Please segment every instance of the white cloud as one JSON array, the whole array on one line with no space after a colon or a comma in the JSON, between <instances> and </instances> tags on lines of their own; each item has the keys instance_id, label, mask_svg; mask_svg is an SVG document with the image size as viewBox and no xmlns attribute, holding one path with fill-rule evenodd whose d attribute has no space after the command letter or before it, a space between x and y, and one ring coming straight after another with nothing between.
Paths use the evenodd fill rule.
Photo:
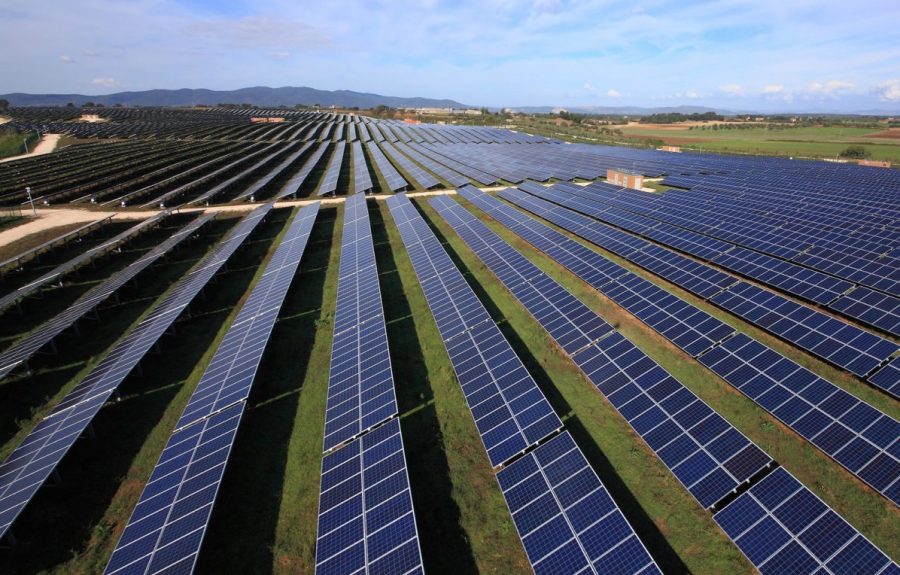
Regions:
<instances>
[{"instance_id":1,"label":"white cloud","mask_svg":"<svg viewBox=\"0 0 900 575\"><path fill-rule=\"evenodd\" d=\"M690 99L696 99L701 97L699 93L693 90L688 90L685 92L685 96Z\"/></svg>"},{"instance_id":2,"label":"white cloud","mask_svg":"<svg viewBox=\"0 0 900 575\"><path fill-rule=\"evenodd\" d=\"M596 88L590 84L589 83L585 83L583 87L584 90L590 92L595 92L596 90Z\"/></svg>"},{"instance_id":3,"label":"white cloud","mask_svg":"<svg viewBox=\"0 0 900 575\"><path fill-rule=\"evenodd\" d=\"M763 88L762 93L765 99L772 101L777 100L782 100L789 103L794 100L794 96L793 91L784 88L784 86L778 85L768 85Z\"/></svg>"},{"instance_id":4,"label":"white cloud","mask_svg":"<svg viewBox=\"0 0 900 575\"><path fill-rule=\"evenodd\" d=\"M121 87L123 85L116 80L112 78L95 78L91 80L91 84L101 86L107 88Z\"/></svg>"},{"instance_id":5,"label":"white cloud","mask_svg":"<svg viewBox=\"0 0 900 575\"><path fill-rule=\"evenodd\" d=\"M75 61L70 56L66 55L62 55L58 57L58 61L65 63L74 63Z\"/></svg>"},{"instance_id":6,"label":"white cloud","mask_svg":"<svg viewBox=\"0 0 900 575\"><path fill-rule=\"evenodd\" d=\"M812 98L836 98L843 94L853 90L856 86L850 83L841 81L830 81L823 84L815 82L808 85L805 91L805 96L807 99Z\"/></svg>"},{"instance_id":7,"label":"white cloud","mask_svg":"<svg viewBox=\"0 0 900 575\"><path fill-rule=\"evenodd\" d=\"M720 86L719 89L722 92L728 97L737 97L744 96L745 92L743 87L735 83L731 83L724 86Z\"/></svg>"},{"instance_id":8,"label":"white cloud","mask_svg":"<svg viewBox=\"0 0 900 575\"><path fill-rule=\"evenodd\" d=\"M91 50L87 50L83 52L83 55L90 57L97 57L101 56L101 54L95 51Z\"/></svg>"},{"instance_id":9,"label":"white cloud","mask_svg":"<svg viewBox=\"0 0 900 575\"><path fill-rule=\"evenodd\" d=\"M617 98L621 96L622 96L622 94L614 89L609 89L606 94L610 97L613 98Z\"/></svg>"},{"instance_id":10,"label":"white cloud","mask_svg":"<svg viewBox=\"0 0 900 575\"><path fill-rule=\"evenodd\" d=\"M270 57L274 59L284 59L289 57L290 56L290 52L284 51L282 52L270 53L269 56Z\"/></svg>"},{"instance_id":11,"label":"white cloud","mask_svg":"<svg viewBox=\"0 0 900 575\"><path fill-rule=\"evenodd\" d=\"M222 41L231 47L239 49L265 47L290 47L314 49L327 46L330 42L313 27L301 22L250 16L237 20L225 18L194 23L185 29L186 35Z\"/></svg>"},{"instance_id":12,"label":"white cloud","mask_svg":"<svg viewBox=\"0 0 900 575\"><path fill-rule=\"evenodd\" d=\"M870 90L870 94L876 97L881 101L891 101L893 102L900 101L900 79L890 79L872 86Z\"/></svg>"}]
</instances>

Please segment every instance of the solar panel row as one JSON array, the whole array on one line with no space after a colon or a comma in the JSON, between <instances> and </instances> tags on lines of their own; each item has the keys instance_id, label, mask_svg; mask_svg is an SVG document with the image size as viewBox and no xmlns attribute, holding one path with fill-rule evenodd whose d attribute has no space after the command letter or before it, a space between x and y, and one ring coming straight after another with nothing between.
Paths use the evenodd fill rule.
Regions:
<instances>
[{"instance_id":1,"label":"solar panel row","mask_svg":"<svg viewBox=\"0 0 900 575\"><path fill-rule=\"evenodd\" d=\"M769 457L645 354L618 333L598 315L583 304L457 203L444 196L430 201L475 252L549 333L659 456L704 508L711 507L772 462ZM535 297L537 291L553 295L566 311L558 314L546 314L547 302ZM593 333L567 348L573 333L585 332L584 326L596 327ZM522 275L512 276L511 268Z\"/></svg>"},{"instance_id":2,"label":"solar panel row","mask_svg":"<svg viewBox=\"0 0 900 575\"><path fill-rule=\"evenodd\" d=\"M248 216L150 312L148 316L137 326L78 383L29 434L0 467L0 537L5 533L36 492L47 480L63 457L88 427L94 416L146 353L261 220L274 204L270 203L259 207Z\"/></svg>"},{"instance_id":3,"label":"solar panel row","mask_svg":"<svg viewBox=\"0 0 900 575\"><path fill-rule=\"evenodd\" d=\"M363 150L361 142L357 140L352 142L351 149L351 157L354 174L354 184L350 194L364 193L372 190L373 185Z\"/></svg>"},{"instance_id":4,"label":"solar panel row","mask_svg":"<svg viewBox=\"0 0 900 575\"><path fill-rule=\"evenodd\" d=\"M852 473L900 506L900 441L895 444L900 432L884 435L883 428L900 429L900 423L744 334L739 334L708 351L697 355L700 361L837 461ZM460 194L480 206L485 206L488 213L518 233L518 222L528 217L496 199L471 189L460 189ZM613 283L600 280L601 285L591 284L606 295L624 279L634 275L626 274ZM735 354L729 350L745 348L746 359L729 358ZM564 236L557 235L559 243L575 242ZM757 356L757 365L749 365L746 360ZM515 196L504 191L501 195L514 201ZM591 258L605 259L595 252L588 252ZM532 234L536 225L549 229L534 221L531 225ZM862 431L869 431L873 437L861 436ZM577 268L568 268L578 275Z\"/></svg>"},{"instance_id":5,"label":"solar panel row","mask_svg":"<svg viewBox=\"0 0 900 575\"><path fill-rule=\"evenodd\" d=\"M367 204L364 194L350 197L346 202L338 285L338 292L334 323L334 337L329 378L323 450L327 452L365 432L397 414L397 407L384 316Z\"/></svg>"},{"instance_id":6,"label":"solar panel row","mask_svg":"<svg viewBox=\"0 0 900 575\"><path fill-rule=\"evenodd\" d=\"M101 285L87 293L65 310L12 346L0 355L0 380L20 365L27 364L29 358L75 322L100 304L143 270L165 255L182 241L193 234L217 214L207 214L199 217L123 270L117 273Z\"/></svg>"},{"instance_id":7,"label":"solar panel row","mask_svg":"<svg viewBox=\"0 0 900 575\"><path fill-rule=\"evenodd\" d=\"M215 354L190 399L157 463L107 566L105 573L189 573L193 571L249 392L271 331L304 251L319 208L318 201L299 211Z\"/></svg>"},{"instance_id":8,"label":"solar panel row","mask_svg":"<svg viewBox=\"0 0 900 575\"><path fill-rule=\"evenodd\" d=\"M417 183L424 188L428 189L440 185L439 181L427 172L398 151L392 144L382 140L381 144L388 156L406 172L411 179L413 184Z\"/></svg>"},{"instance_id":9,"label":"solar panel row","mask_svg":"<svg viewBox=\"0 0 900 575\"><path fill-rule=\"evenodd\" d=\"M320 489L316 557L317 573L422 573L422 564L402 443L387 337L366 198L358 193L345 201L344 223L327 400Z\"/></svg>"},{"instance_id":10,"label":"solar panel row","mask_svg":"<svg viewBox=\"0 0 900 575\"><path fill-rule=\"evenodd\" d=\"M36 291L45 285L59 278L64 274L74 270L86 262L90 261L104 253L117 247L150 227L159 225L170 215L172 211L165 211L139 222L114 237L58 266L36 279L8 294L0 299L0 310L15 303L20 299Z\"/></svg>"},{"instance_id":11,"label":"solar panel row","mask_svg":"<svg viewBox=\"0 0 900 575\"><path fill-rule=\"evenodd\" d=\"M785 573L870 573L897 574L900 569L880 550L783 468L778 468L714 516L715 520L757 569L764 575L779 575Z\"/></svg>"},{"instance_id":12,"label":"solar panel row","mask_svg":"<svg viewBox=\"0 0 900 575\"><path fill-rule=\"evenodd\" d=\"M609 233L626 234L579 214L571 214L562 205L589 214L591 207L584 208L585 200L534 184L520 187L537 197L526 197L511 190L503 191L507 198L530 211L650 270L680 286L725 308L739 316L860 377L864 377L889 359L900 347L887 340L781 296L744 282L738 282L732 277L658 246L647 244L637 250L614 235L608 239ZM900 381L887 375L870 379L870 383L892 393ZM853 294L864 288L860 288L838 300L834 305L839 307L852 301ZM884 300L885 296L871 292L878 300ZM561 205L556 206L539 198L545 198ZM869 317L874 318L879 314L868 312ZM715 281L700 281L701 277ZM654 254L650 259L643 254ZM664 260L665 265L654 260ZM689 273L699 268L703 271ZM884 315L875 321L883 321Z\"/></svg>"},{"instance_id":13,"label":"solar panel row","mask_svg":"<svg viewBox=\"0 0 900 575\"><path fill-rule=\"evenodd\" d=\"M451 360L492 465L496 467L562 428L562 424L539 389L433 233L403 193L388 198L390 208Z\"/></svg>"},{"instance_id":14,"label":"solar panel row","mask_svg":"<svg viewBox=\"0 0 900 575\"><path fill-rule=\"evenodd\" d=\"M660 573L658 568L569 435L565 431L500 469L497 478L535 573ZM562 426L493 321L485 321L451 338L445 344L493 466L539 442ZM459 274L458 270L440 264L424 265L431 259L440 260L439 243L404 194L389 198L389 205L410 255L420 254L413 262L418 276L435 281L434 270L442 269L442 275ZM491 379L502 387L499 391L491 386ZM428 255L426 244L434 248Z\"/></svg>"},{"instance_id":15,"label":"solar panel row","mask_svg":"<svg viewBox=\"0 0 900 575\"><path fill-rule=\"evenodd\" d=\"M330 193L334 194L336 190L345 152L345 142L338 142L335 147L335 150L317 194L319 196L325 195Z\"/></svg>"},{"instance_id":16,"label":"solar panel row","mask_svg":"<svg viewBox=\"0 0 900 575\"><path fill-rule=\"evenodd\" d=\"M384 154L378 146L370 142L366 142L366 147L372 157L385 180L390 191L404 190L408 185L406 181L386 158Z\"/></svg>"}]
</instances>

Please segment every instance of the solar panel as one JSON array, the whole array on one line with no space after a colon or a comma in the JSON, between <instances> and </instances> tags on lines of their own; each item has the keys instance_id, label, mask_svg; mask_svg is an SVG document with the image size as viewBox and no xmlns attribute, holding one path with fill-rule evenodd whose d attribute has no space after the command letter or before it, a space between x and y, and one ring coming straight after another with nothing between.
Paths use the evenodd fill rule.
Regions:
<instances>
[{"instance_id":1,"label":"solar panel","mask_svg":"<svg viewBox=\"0 0 900 575\"><path fill-rule=\"evenodd\" d=\"M362 193L370 191L373 187L372 181L368 169L361 142L357 140L352 143L351 150L352 163L354 172L354 185L351 194Z\"/></svg>"},{"instance_id":2,"label":"solar panel","mask_svg":"<svg viewBox=\"0 0 900 575\"><path fill-rule=\"evenodd\" d=\"M167 443L104 571L108 575L119 573L191 573L194 568L245 405L240 402L203 420L196 425L174 432Z\"/></svg>"},{"instance_id":3,"label":"solar panel","mask_svg":"<svg viewBox=\"0 0 900 575\"><path fill-rule=\"evenodd\" d=\"M867 380L874 385L886 391L896 397L900 397L900 358L896 358L870 376Z\"/></svg>"},{"instance_id":4,"label":"solar panel","mask_svg":"<svg viewBox=\"0 0 900 575\"><path fill-rule=\"evenodd\" d=\"M400 429L399 420L395 418L323 458L320 489L316 549L316 572L320 574L365 573L424 573L422 563Z\"/></svg>"},{"instance_id":5,"label":"solar panel","mask_svg":"<svg viewBox=\"0 0 900 575\"><path fill-rule=\"evenodd\" d=\"M439 181L399 152L393 145L385 141L380 141L387 155L406 172L411 179L413 184L417 184L424 188L427 189L440 185Z\"/></svg>"},{"instance_id":6,"label":"solar panel","mask_svg":"<svg viewBox=\"0 0 900 575\"><path fill-rule=\"evenodd\" d=\"M435 161L404 143L400 142L396 142L396 147L405 154L428 170L447 181L453 186L463 186L468 184L469 180L465 177L438 162Z\"/></svg>"},{"instance_id":7,"label":"solar panel","mask_svg":"<svg viewBox=\"0 0 900 575\"><path fill-rule=\"evenodd\" d=\"M408 185L406 181L387 159L378 146L371 142L366 142L366 147L379 169L386 182L388 187L391 191L404 190Z\"/></svg>"},{"instance_id":8,"label":"solar panel","mask_svg":"<svg viewBox=\"0 0 900 575\"><path fill-rule=\"evenodd\" d=\"M580 331L577 326L589 322L603 327L596 335L566 350L587 376L612 403L705 508L712 506L771 462L770 458L658 365L555 282L549 280L569 297L557 299L569 312L550 317L548 322L539 321L561 346L571 332ZM503 244L511 253L515 251L461 206L446 198L430 200L456 229L465 226L479 230L473 234L461 233L463 238L494 272L500 260L489 258ZM532 281L522 283L517 279L507 282L510 276L497 274L518 299L536 318L544 304L527 291L528 298L520 297L522 286L529 286ZM539 291L556 295L544 282ZM482 241L468 243L475 234Z\"/></svg>"},{"instance_id":9,"label":"solar panel","mask_svg":"<svg viewBox=\"0 0 900 575\"><path fill-rule=\"evenodd\" d=\"M335 147L335 150L317 194L320 196L330 193L334 194L336 190L345 151L345 142L338 142Z\"/></svg>"},{"instance_id":10,"label":"solar panel","mask_svg":"<svg viewBox=\"0 0 900 575\"><path fill-rule=\"evenodd\" d=\"M165 211L137 223L114 237L58 266L49 272L8 294L0 299L0 310L12 304L65 274L105 252L114 249L129 239L152 226L160 224L166 217L170 215L172 211Z\"/></svg>"},{"instance_id":11,"label":"solar panel","mask_svg":"<svg viewBox=\"0 0 900 575\"><path fill-rule=\"evenodd\" d=\"M740 316L861 377L870 372L900 348L891 342L780 296L743 282L737 283L733 277L658 246L648 245L636 251L621 248L621 243L614 244L595 240L584 230L591 227L603 226L597 222L587 223L563 217L551 205L536 199L527 200L505 191L501 196L622 256L704 298L714 296L712 301ZM566 196L535 184L528 184L520 187L540 197L547 197L564 205L576 206L579 199L572 196Z\"/></svg>"},{"instance_id":12,"label":"solar panel","mask_svg":"<svg viewBox=\"0 0 900 575\"><path fill-rule=\"evenodd\" d=\"M64 456L89 425L94 416L145 354L255 227L273 205L269 203L257 208L239 224L213 251L170 291L168 295L80 382L64 397L12 453L0 467L0 538L4 534L40 486L44 484Z\"/></svg>"},{"instance_id":13,"label":"solar panel","mask_svg":"<svg viewBox=\"0 0 900 575\"><path fill-rule=\"evenodd\" d=\"M0 354L0 379L6 376L45 345L98 305L142 271L148 267L213 218L216 214L207 214L199 217L123 270L117 273L101 285L86 294L61 313Z\"/></svg>"},{"instance_id":14,"label":"solar panel","mask_svg":"<svg viewBox=\"0 0 900 575\"><path fill-rule=\"evenodd\" d=\"M498 472L497 478L535 574L582 573L657 573L661 572L567 431L563 432Z\"/></svg>"},{"instance_id":15,"label":"solar panel","mask_svg":"<svg viewBox=\"0 0 900 575\"><path fill-rule=\"evenodd\" d=\"M804 573L881 573L888 567L898 568L889 558L783 468L778 468L714 516L715 520L756 568L763 574Z\"/></svg>"},{"instance_id":16,"label":"solar panel","mask_svg":"<svg viewBox=\"0 0 900 575\"><path fill-rule=\"evenodd\" d=\"M313 171L328 147L328 143L320 143L316 150L306 162L299 172L293 177L288 182L276 195L274 199L278 200L288 196L295 196L311 172Z\"/></svg>"},{"instance_id":17,"label":"solar panel","mask_svg":"<svg viewBox=\"0 0 900 575\"><path fill-rule=\"evenodd\" d=\"M787 340L807 351L862 377L873 370L899 350L900 346L868 332L792 301L784 297L747 283L742 283L715 297L711 301L758 326Z\"/></svg>"},{"instance_id":18,"label":"solar panel","mask_svg":"<svg viewBox=\"0 0 900 575\"><path fill-rule=\"evenodd\" d=\"M388 204L400 231L430 307L492 465L496 467L561 428L562 424L533 380L456 267L444 264L449 258L438 240L427 227L403 193L388 198Z\"/></svg>"},{"instance_id":19,"label":"solar panel","mask_svg":"<svg viewBox=\"0 0 900 575\"><path fill-rule=\"evenodd\" d=\"M892 418L804 368L743 334L739 334L698 359L702 363L862 480L896 504L900 506L900 423Z\"/></svg>"},{"instance_id":20,"label":"solar panel","mask_svg":"<svg viewBox=\"0 0 900 575\"><path fill-rule=\"evenodd\" d=\"M323 451L329 451L371 429L397 413L397 407L385 324L369 218L365 195L352 196L346 201L337 297L329 378Z\"/></svg>"},{"instance_id":21,"label":"solar panel","mask_svg":"<svg viewBox=\"0 0 900 575\"><path fill-rule=\"evenodd\" d=\"M175 428L177 430L189 426L234 403L246 400L274 324L303 254L320 206L319 201L302 208L297 214L253 290L234 321L195 390Z\"/></svg>"},{"instance_id":22,"label":"solar panel","mask_svg":"<svg viewBox=\"0 0 900 575\"><path fill-rule=\"evenodd\" d=\"M307 142L301 148L290 155L280 164L263 177L255 182L245 190L234 197L232 201L240 200L249 197L253 197L268 184L276 178L298 159L303 154L312 146L312 142Z\"/></svg>"}]
</instances>

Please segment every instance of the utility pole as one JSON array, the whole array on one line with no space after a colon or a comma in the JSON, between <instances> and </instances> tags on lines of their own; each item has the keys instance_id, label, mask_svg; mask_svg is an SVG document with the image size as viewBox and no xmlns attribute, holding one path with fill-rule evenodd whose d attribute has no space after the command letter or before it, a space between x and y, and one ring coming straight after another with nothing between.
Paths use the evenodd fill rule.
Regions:
<instances>
[{"instance_id":1,"label":"utility pole","mask_svg":"<svg viewBox=\"0 0 900 575\"><path fill-rule=\"evenodd\" d=\"M37 218L36 217L36 211L33 200L31 194L31 189L29 185L26 189L27 196L30 203L33 214L33 217Z\"/></svg>"}]
</instances>

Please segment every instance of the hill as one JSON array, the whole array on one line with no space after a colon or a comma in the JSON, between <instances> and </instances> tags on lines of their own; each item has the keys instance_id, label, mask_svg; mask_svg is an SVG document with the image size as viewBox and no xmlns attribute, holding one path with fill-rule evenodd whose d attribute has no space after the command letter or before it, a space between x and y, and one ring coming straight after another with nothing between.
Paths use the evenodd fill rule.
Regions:
<instances>
[{"instance_id":1,"label":"hill","mask_svg":"<svg viewBox=\"0 0 900 575\"><path fill-rule=\"evenodd\" d=\"M228 91L220 91L204 89L154 90L91 96L76 94L35 94L15 93L0 95L0 99L7 99L12 106L63 106L70 102L78 106L88 102L101 103L106 106L120 104L128 106L190 106L199 104L214 105L221 103L248 104L264 107L293 106L297 104L329 106L369 108L382 105L398 108L439 107L465 108L470 106L448 99L436 99L417 97L399 97L357 92L347 90L329 91L305 87L251 87Z\"/></svg>"}]
</instances>

